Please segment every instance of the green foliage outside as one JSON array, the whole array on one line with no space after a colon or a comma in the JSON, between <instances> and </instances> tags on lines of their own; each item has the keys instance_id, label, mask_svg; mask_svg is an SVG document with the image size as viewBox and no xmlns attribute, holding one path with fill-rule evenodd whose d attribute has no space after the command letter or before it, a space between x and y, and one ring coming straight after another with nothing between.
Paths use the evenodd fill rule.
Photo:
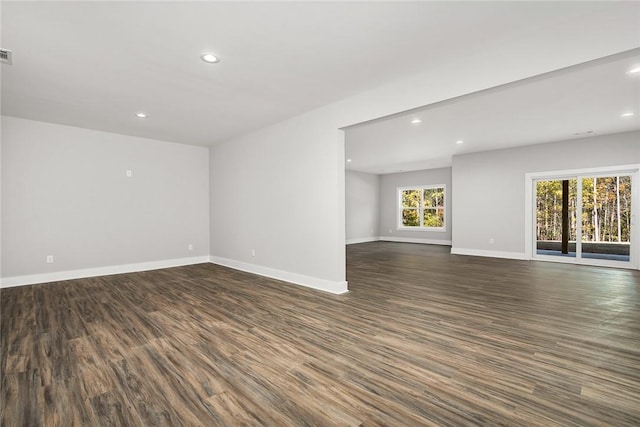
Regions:
<instances>
[{"instance_id":1,"label":"green foliage outside","mask_svg":"<svg viewBox=\"0 0 640 427\"><path fill-rule=\"evenodd\" d=\"M444 188L429 188L427 189L414 189L402 191L402 225L409 227L420 227L420 216L422 212L422 227L444 227Z\"/></svg>"},{"instance_id":2,"label":"green foliage outside","mask_svg":"<svg viewBox=\"0 0 640 427\"><path fill-rule=\"evenodd\" d=\"M582 178L582 214L580 219L582 226L582 242L629 242L631 225L631 178L627 176L614 177L604 177ZM562 180L553 180L551 181L538 181L536 188L536 201L537 207L536 218L537 240L549 240L560 241L562 237ZM575 241L577 233L577 180L572 178L569 182L569 241Z\"/></svg>"}]
</instances>

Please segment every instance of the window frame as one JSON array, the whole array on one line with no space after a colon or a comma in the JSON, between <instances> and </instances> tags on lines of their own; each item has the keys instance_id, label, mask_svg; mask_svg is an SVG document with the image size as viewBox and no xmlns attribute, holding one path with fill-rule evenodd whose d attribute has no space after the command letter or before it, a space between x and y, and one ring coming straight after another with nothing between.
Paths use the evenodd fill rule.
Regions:
<instances>
[{"instance_id":1,"label":"window frame","mask_svg":"<svg viewBox=\"0 0 640 427\"><path fill-rule=\"evenodd\" d=\"M397 219L396 224L397 230L408 231L421 231L442 232L446 232L447 226L447 207L447 197L448 199L447 189L445 184L430 184L428 185L417 185L401 187L397 187L396 192L397 196L396 209L396 213ZM424 190L437 189L441 188L443 189L443 203L441 207L443 211L443 221L444 223L442 227L427 227L423 225L424 221ZM402 204L403 200L402 193L408 190L420 190L420 203L418 208L405 208ZM404 209L417 209L420 222L420 226L406 226L402 224L402 213ZM440 206L428 209L437 210Z\"/></svg>"}]
</instances>

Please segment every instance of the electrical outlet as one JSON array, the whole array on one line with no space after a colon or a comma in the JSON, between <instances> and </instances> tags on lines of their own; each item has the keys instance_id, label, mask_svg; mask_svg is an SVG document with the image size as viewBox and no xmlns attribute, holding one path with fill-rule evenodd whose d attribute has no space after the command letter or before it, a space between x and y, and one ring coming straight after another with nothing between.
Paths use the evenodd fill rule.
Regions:
<instances>
[{"instance_id":1,"label":"electrical outlet","mask_svg":"<svg viewBox=\"0 0 640 427\"><path fill-rule=\"evenodd\" d=\"M256 252L255 248L252 248L251 253L251 254L254 258L256 254Z\"/></svg>"},{"instance_id":2,"label":"electrical outlet","mask_svg":"<svg viewBox=\"0 0 640 427\"><path fill-rule=\"evenodd\" d=\"M46 263L50 264L53 263L54 263L54 256L52 255L48 255L46 258Z\"/></svg>"},{"instance_id":3,"label":"electrical outlet","mask_svg":"<svg viewBox=\"0 0 640 427\"><path fill-rule=\"evenodd\" d=\"M195 248L194 247L193 244L189 244L188 246L188 250L191 251Z\"/></svg>"},{"instance_id":4,"label":"electrical outlet","mask_svg":"<svg viewBox=\"0 0 640 427\"><path fill-rule=\"evenodd\" d=\"M489 240L489 244L493 244L495 243L495 239L494 238L490 238Z\"/></svg>"},{"instance_id":5,"label":"electrical outlet","mask_svg":"<svg viewBox=\"0 0 640 427\"><path fill-rule=\"evenodd\" d=\"M132 170L126 170L126 176L130 178L131 176L132 178Z\"/></svg>"}]
</instances>

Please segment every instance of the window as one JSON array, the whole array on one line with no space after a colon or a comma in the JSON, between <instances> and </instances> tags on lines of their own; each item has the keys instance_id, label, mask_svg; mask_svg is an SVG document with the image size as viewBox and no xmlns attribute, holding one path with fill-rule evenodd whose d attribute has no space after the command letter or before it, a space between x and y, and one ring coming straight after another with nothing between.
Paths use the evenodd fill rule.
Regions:
<instances>
[{"instance_id":1,"label":"window","mask_svg":"<svg viewBox=\"0 0 640 427\"><path fill-rule=\"evenodd\" d=\"M398 217L398 229L409 229L435 231L445 231L445 185L431 185L429 186L407 187L398 189L398 198L399 202Z\"/></svg>"}]
</instances>

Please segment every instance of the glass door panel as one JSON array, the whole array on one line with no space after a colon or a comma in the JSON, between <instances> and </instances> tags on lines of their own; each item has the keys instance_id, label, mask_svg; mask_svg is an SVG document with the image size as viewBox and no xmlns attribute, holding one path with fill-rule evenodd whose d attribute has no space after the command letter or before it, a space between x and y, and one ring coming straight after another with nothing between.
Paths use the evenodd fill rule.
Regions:
<instances>
[{"instance_id":1,"label":"glass door panel","mask_svg":"<svg viewBox=\"0 0 640 427\"><path fill-rule=\"evenodd\" d=\"M577 178L568 178L566 179L540 180L536 181L536 254L546 256L558 256L575 258L577 250L576 246L577 232Z\"/></svg>"},{"instance_id":2,"label":"glass door panel","mask_svg":"<svg viewBox=\"0 0 640 427\"><path fill-rule=\"evenodd\" d=\"M627 175L582 177L582 258L629 262L630 258L631 238L631 196L632 192L631 183L631 176Z\"/></svg>"}]
</instances>

